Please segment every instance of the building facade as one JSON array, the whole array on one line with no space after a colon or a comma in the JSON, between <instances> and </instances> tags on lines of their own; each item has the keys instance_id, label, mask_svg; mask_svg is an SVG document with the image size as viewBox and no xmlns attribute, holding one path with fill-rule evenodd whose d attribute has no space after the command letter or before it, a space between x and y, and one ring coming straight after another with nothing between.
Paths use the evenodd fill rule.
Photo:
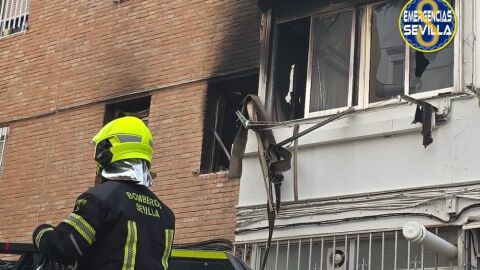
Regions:
<instances>
[{"instance_id":1,"label":"building facade","mask_svg":"<svg viewBox=\"0 0 480 270\"><path fill-rule=\"evenodd\" d=\"M156 175L153 188L160 198L174 210L177 218L176 243L189 243L217 238L233 240L235 225L235 209L238 199L239 180L228 180L223 172L227 165L214 138L213 130L227 141L229 135L221 127L227 102L236 102L231 93L255 92L257 85L260 13L255 1L204 0L200 1L67 1L1 0L0 5L0 163L0 241L30 242L33 228L42 223L58 224L72 211L75 199L82 192L95 185L95 164L90 140L105 122L122 115L136 115L147 121L154 135L154 159L152 168ZM212 96L208 105L207 96Z\"/></svg>"},{"instance_id":2,"label":"building facade","mask_svg":"<svg viewBox=\"0 0 480 270\"><path fill-rule=\"evenodd\" d=\"M271 123L258 123L260 129L272 129L277 142L287 138L350 108L355 109L345 116L306 135L288 145L293 155L291 169L285 173L281 191L282 204L276 216L275 227L266 269L350 269L476 269L478 265L478 232L480 168L478 162L480 129L479 82L480 47L477 39L480 22L477 16L480 6L476 0L449 1L457 15L457 30L453 43L444 49L434 53L414 52L402 39L399 32L398 20L406 1L295 1L263 1L259 96L270 115ZM254 268L259 269L267 244L269 224L265 207L267 199L255 131L250 129L244 156L237 213L236 249ZM454 257L425 244L407 241L403 234L403 228L409 221L425 226L429 233L446 241L441 243L454 248ZM419 123L412 124L418 112L427 106L424 101L439 109ZM430 145L429 129L433 140Z\"/></svg>"},{"instance_id":3,"label":"building facade","mask_svg":"<svg viewBox=\"0 0 480 270\"><path fill-rule=\"evenodd\" d=\"M29 241L33 228L40 223L59 223L70 210L77 195L95 184L95 167L90 139L103 124L116 117L133 114L147 121L154 134L155 153L153 168L157 175L153 189L177 214L176 243L188 243L217 238L234 240L236 253L257 270L265 250L269 227L265 207L266 197L255 134L250 130L240 180L226 179L231 147L239 124L235 112L247 94L258 94L268 112L274 137L279 141L350 108L355 110L342 118L316 130L288 146L293 154L292 169L285 173L281 190L282 204L277 215L267 269L467 269L478 268L478 223L480 197L479 128L480 46L475 38L480 28L480 5L474 0L449 1L457 13L457 30L453 43L443 50L431 54L415 52L405 44L398 31L398 17L406 1L399 0L291 1L243 1L135 1L92 2L0 0L0 109L0 241ZM449 257L435 249L407 241L401 232L404 225L413 220L457 248L455 256ZM397 96L406 95L437 108L426 123L412 124L418 106ZM429 129L434 142L429 144Z\"/></svg>"}]
</instances>

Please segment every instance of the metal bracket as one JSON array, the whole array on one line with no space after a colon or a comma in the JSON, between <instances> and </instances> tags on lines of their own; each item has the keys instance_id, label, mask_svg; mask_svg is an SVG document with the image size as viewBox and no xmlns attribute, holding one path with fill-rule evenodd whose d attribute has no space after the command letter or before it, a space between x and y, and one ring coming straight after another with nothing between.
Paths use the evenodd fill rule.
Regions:
<instances>
[{"instance_id":1,"label":"metal bracket","mask_svg":"<svg viewBox=\"0 0 480 270\"><path fill-rule=\"evenodd\" d=\"M432 105L432 107L435 113L435 124L439 124L447 122L450 118L451 108L451 100L450 98L446 98L445 100L444 98L444 103L442 113L439 113L439 108L436 108L438 107ZM424 101L419 100L406 95L399 95L399 98L411 103L421 106Z\"/></svg>"},{"instance_id":2,"label":"metal bracket","mask_svg":"<svg viewBox=\"0 0 480 270\"><path fill-rule=\"evenodd\" d=\"M444 123L448 121L450 119L451 113L451 100L450 98L446 98L445 100L444 98L443 111L441 114L435 114L435 123L438 124Z\"/></svg>"}]
</instances>

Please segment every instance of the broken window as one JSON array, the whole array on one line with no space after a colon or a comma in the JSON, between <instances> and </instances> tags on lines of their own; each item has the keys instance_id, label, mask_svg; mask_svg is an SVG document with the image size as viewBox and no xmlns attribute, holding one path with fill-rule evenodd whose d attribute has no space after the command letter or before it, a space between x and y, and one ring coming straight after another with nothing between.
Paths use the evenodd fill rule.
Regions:
<instances>
[{"instance_id":1,"label":"broken window","mask_svg":"<svg viewBox=\"0 0 480 270\"><path fill-rule=\"evenodd\" d=\"M279 24L276 31L277 40L276 47L276 53L273 86L275 93L271 98L272 114L273 120L280 121L302 118L304 114L305 94L307 74L308 51L309 45L310 19L302 19L287 23Z\"/></svg>"},{"instance_id":2,"label":"broken window","mask_svg":"<svg viewBox=\"0 0 480 270\"><path fill-rule=\"evenodd\" d=\"M148 120L150 108L151 96L144 97L130 100L128 100L119 102L106 105L104 120L104 124L105 124L115 119L126 116L134 116L139 118L148 124Z\"/></svg>"},{"instance_id":3,"label":"broken window","mask_svg":"<svg viewBox=\"0 0 480 270\"><path fill-rule=\"evenodd\" d=\"M431 53L425 53L409 49L410 52L409 93L412 94L430 91L440 89L448 89L453 87L454 83L453 72L454 74L454 52L455 44L453 41L449 46L439 51ZM451 1L447 1L455 8L455 1Z\"/></svg>"},{"instance_id":4,"label":"broken window","mask_svg":"<svg viewBox=\"0 0 480 270\"><path fill-rule=\"evenodd\" d=\"M0 0L0 37L6 36L11 34L25 31L27 27L28 16L29 4L29 0Z\"/></svg>"},{"instance_id":5,"label":"broken window","mask_svg":"<svg viewBox=\"0 0 480 270\"><path fill-rule=\"evenodd\" d=\"M413 95L427 92L430 96L453 91L454 81L454 43L435 53L425 53L413 51L402 39L398 27L398 17L406 1L401 0L372 1L338 1L334 4L327 5L320 1L308 1L293 4L283 0L273 3L273 44L269 69L271 80L267 79L268 86L266 96L267 109L272 115L273 120L282 121L312 116L328 115L353 106L364 108L376 103L394 98L402 94ZM455 3L450 1L454 8Z\"/></svg>"},{"instance_id":6,"label":"broken window","mask_svg":"<svg viewBox=\"0 0 480 270\"><path fill-rule=\"evenodd\" d=\"M235 112L241 109L243 101L248 94L256 94L258 87L258 74L213 82L209 83L207 93L206 108L204 118L204 130L200 173L207 173L228 170L230 162L230 157L231 149L237 130L241 124L237 119Z\"/></svg>"},{"instance_id":7,"label":"broken window","mask_svg":"<svg viewBox=\"0 0 480 270\"><path fill-rule=\"evenodd\" d=\"M4 153L5 147L8 131L8 127L4 127L0 128L0 174L1 176L2 169L2 165Z\"/></svg>"},{"instance_id":8,"label":"broken window","mask_svg":"<svg viewBox=\"0 0 480 270\"><path fill-rule=\"evenodd\" d=\"M373 10L371 22L370 69L370 80L369 103L385 100L401 94L407 94L411 95L417 93L453 88L453 68L454 60L453 55L454 47L454 43L440 51L432 53L423 53L409 48L398 34L398 24L397 20L389 19L399 15L405 3L402 1L389 1L373 6ZM407 66L405 54L406 50L409 55L409 61ZM409 80L404 80L406 76ZM408 86L404 84L408 82Z\"/></svg>"},{"instance_id":9,"label":"broken window","mask_svg":"<svg viewBox=\"0 0 480 270\"><path fill-rule=\"evenodd\" d=\"M412 94L453 87L453 77L454 47L453 43L442 50L431 53L426 53L410 50L410 94Z\"/></svg>"}]
</instances>

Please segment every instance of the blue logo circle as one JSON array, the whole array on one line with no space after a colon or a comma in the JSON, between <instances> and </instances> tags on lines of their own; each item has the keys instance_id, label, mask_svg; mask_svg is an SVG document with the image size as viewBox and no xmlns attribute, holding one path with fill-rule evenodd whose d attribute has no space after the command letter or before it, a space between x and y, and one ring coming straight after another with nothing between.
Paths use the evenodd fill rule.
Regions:
<instances>
[{"instance_id":1,"label":"blue logo circle","mask_svg":"<svg viewBox=\"0 0 480 270\"><path fill-rule=\"evenodd\" d=\"M451 5L445 0L412 0L406 4L401 13L399 19L399 27L402 37L409 46L416 50L424 52L434 52L442 49L449 45L453 39L457 28L457 21L455 12Z\"/></svg>"}]
</instances>

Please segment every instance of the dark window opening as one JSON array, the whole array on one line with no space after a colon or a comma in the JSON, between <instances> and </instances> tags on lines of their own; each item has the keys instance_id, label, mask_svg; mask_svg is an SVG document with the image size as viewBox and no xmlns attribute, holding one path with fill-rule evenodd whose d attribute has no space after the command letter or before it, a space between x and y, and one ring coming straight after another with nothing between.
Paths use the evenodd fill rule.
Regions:
<instances>
[{"instance_id":1,"label":"dark window opening","mask_svg":"<svg viewBox=\"0 0 480 270\"><path fill-rule=\"evenodd\" d=\"M248 76L209 83L207 93L206 108L204 118L204 130L200 173L210 173L220 171L228 170L229 166L229 157L231 149L237 130L241 124L238 120L235 112L241 109L242 103L246 96L250 94L257 94L258 84L258 74Z\"/></svg>"},{"instance_id":2,"label":"dark window opening","mask_svg":"<svg viewBox=\"0 0 480 270\"><path fill-rule=\"evenodd\" d=\"M144 97L130 100L128 100L119 102L106 105L104 120L104 124L105 124L115 119L126 116L134 116L139 118L143 120L148 125L148 120L150 108L151 96Z\"/></svg>"},{"instance_id":3,"label":"dark window opening","mask_svg":"<svg viewBox=\"0 0 480 270\"><path fill-rule=\"evenodd\" d=\"M272 117L274 121L283 121L302 118L304 117L305 102L307 74L310 28L310 17L286 23L278 24L276 28L276 49L274 57L273 71L272 94L267 101L271 107Z\"/></svg>"}]
</instances>

